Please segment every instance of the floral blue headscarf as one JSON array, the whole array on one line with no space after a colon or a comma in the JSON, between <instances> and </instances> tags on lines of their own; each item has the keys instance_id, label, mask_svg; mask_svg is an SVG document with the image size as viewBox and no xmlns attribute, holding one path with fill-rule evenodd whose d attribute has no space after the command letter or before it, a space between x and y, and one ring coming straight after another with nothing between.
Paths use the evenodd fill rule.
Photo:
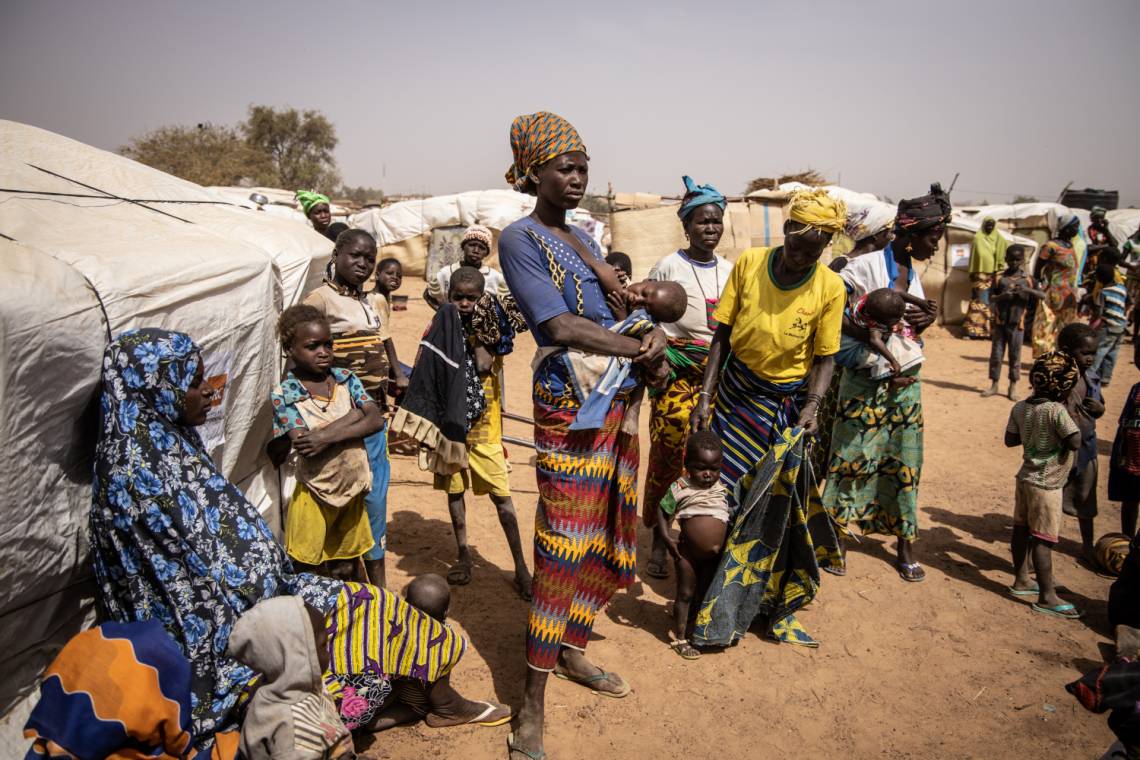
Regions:
<instances>
[{"instance_id":1,"label":"floral blue headscarf","mask_svg":"<svg viewBox=\"0 0 1140 760\"><path fill-rule=\"evenodd\" d=\"M322 611L329 611L342 584L294 573L288 558L262 518L239 490L224 477L205 450L197 432L180 421L187 393L202 360L199 348L187 335L156 329L125 332L107 347L103 359L100 433L96 451L90 528L93 561L104 616L115 621L156 620L162 623L192 664L191 695L194 735L209 736L232 723L232 708L253 672L224 655L235 619L260 601L281 594L300 595Z\"/></svg>"}]
</instances>

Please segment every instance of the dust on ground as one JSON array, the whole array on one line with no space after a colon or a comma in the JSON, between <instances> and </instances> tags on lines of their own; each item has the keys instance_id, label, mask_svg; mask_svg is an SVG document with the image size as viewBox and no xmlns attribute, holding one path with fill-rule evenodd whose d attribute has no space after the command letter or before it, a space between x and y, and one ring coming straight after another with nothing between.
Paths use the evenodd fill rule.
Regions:
<instances>
[{"instance_id":1,"label":"dust on ground","mask_svg":"<svg viewBox=\"0 0 1140 760\"><path fill-rule=\"evenodd\" d=\"M689 662L667 647L673 581L641 577L599 616L588 651L595 664L621 673L634 688L627 698L615 701L553 677L547 688L546 750L551 760L574 757L610 758L687 756L693 758L777 756L867 758L1098 758L1113 739L1103 716L1092 716L1063 687L1100 661L1111 641L1104 605L1110 581L1078 566L1079 536L1075 518L1066 517L1054 571L1068 598L1088 613L1076 622L1045 617L1007 595L1013 484L1021 450L1004 448L1001 440L1011 404L1004 396L982 399L990 343L961 340L935 327L929 337L922 384L926 427L918 554L928 573L924 584L905 584L893 569L893 540L868 536L850 550L847 577L824 575L819 598L797 617L821 644L816 650L772 643L751 632L736 647ZM450 618L472 643L452 681L466 697L519 705L525 673L524 642L528 606L513 593L510 555L490 500L468 496L468 533L476 563L472 584L454 590ZM394 457L389 504L389 586L399 591L411 577L427 572L444 574L456 555L445 499L411 457ZM421 724L376 735L367 758L506 758L507 727L431 729ZM1140 378L1125 344L1115 380L1106 392L1107 412L1099 426L1102 476L1097 534L1119 530L1119 504L1106 502L1107 453L1128 388ZM530 449L510 444L511 484L528 559L537 494ZM393 314L399 356L409 363L432 313L420 298L423 280L407 278L401 292L411 295L409 310ZM506 362L507 409L530 417L530 368L534 342L524 335ZM532 432L526 424L506 420L506 434L531 439ZM647 406L642 412L641 473L648 455ZM639 527L639 568L648 554L649 532Z\"/></svg>"}]
</instances>

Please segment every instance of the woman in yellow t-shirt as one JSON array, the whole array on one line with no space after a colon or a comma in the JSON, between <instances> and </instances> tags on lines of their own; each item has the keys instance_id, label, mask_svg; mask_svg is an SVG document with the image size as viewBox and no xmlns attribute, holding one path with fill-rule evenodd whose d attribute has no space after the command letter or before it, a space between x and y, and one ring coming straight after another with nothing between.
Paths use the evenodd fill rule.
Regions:
<instances>
[{"instance_id":1,"label":"woman in yellow t-shirt","mask_svg":"<svg viewBox=\"0 0 1140 760\"><path fill-rule=\"evenodd\" d=\"M693 418L693 429L702 429L710 424L710 401L717 399L710 426L721 435L724 461L721 478L731 494L738 481L747 476L766 453L774 437L796 425L813 435L818 427L816 415L820 400L830 383L839 346L846 290L839 276L817 262L834 234L842 230L846 220L845 205L820 190L796 192L791 200L783 247L746 249L737 260L713 317L719 322L712 341L702 387Z\"/></svg>"}]
</instances>

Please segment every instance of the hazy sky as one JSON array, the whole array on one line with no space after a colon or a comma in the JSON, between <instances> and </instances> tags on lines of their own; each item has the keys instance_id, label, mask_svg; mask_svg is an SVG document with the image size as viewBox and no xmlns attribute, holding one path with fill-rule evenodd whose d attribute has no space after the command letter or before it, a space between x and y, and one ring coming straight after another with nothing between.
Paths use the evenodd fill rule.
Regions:
<instances>
[{"instance_id":1,"label":"hazy sky","mask_svg":"<svg viewBox=\"0 0 1140 760\"><path fill-rule=\"evenodd\" d=\"M1009 201L1016 192L1053 200L1064 184L1120 189L1122 203L1140 205L1140 4L1135 0L846 1L602 2L224 2L0 0L0 117L37 125L110 150L160 124L237 123L251 103L318 108L335 123L341 141L336 155L347 183L379 186L388 192L444 192L504 186L510 120L517 114L550 109L572 120L591 154L591 189L678 193L683 172L737 194L751 178L813 167L853 188L897 197L923 193L931 179L948 183L960 171L956 200Z\"/></svg>"}]
</instances>

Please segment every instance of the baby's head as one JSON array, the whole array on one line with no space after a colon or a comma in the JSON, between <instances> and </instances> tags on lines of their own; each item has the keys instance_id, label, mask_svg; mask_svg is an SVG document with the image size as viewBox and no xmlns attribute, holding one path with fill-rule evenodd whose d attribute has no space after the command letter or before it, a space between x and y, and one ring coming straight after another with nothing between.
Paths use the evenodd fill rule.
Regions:
<instances>
[{"instance_id":1,"label":"baby's head","mask_svg":"<svg viewBox=\"0 0 1140 760\"><path fill-rule=\"evenodd\" d=\"M278 322L278 333L283 351L296 367L314 376L322 376L328 374L333 359L331 330L329 320L315 307L305 304L299 304L283 310Z\"/></svg>"},{"instance_id":2,"label":"baby's head","mask_svg":"<svg viewBox=\"0 0 1140 760\"><path fill-rule=\"evenodd\" d=\"M906 304L901 294L891 288L879 288L868 293L864 305L864 314L877 323L887 327L895 325L903 318Z\"/></svg>"},{"instance_id":3,"label":"baby's head","mask_svg":"<svg viewBox=\"0 0 1140 760\"><path fill-rule=\"evenodd\" d=\"M719 436L710 430L703 430L691 434L686 443L684 459L685 468L691 483L702 489L710 488L719 480L722 463L722 455L721 442Z\"/></svg>"},{"instance_id":4,"label":"baby's head","mask_svg":"<svg viewBox=\"0 0 1140 760\"><path fill-rule=\"evenodd\" d=\"M426 574L413 579L405 589L404 595L407 602L440 622L445 622L450 602L450 589L446 580L437 574Z\"/></svg>"},{"instance_id":5,"label":"baby's head","mask_svg":"<svg viewBox=\"0 0 1140 760\"><path fill-rule=\"evenodd\" d=\"M1030 383L1037 397L1055 401L1064 401L1079 378L1079 370L1073 357L1062 351L1053 351L1042 355L1035 360L1030 371Z\"/></svg>"},{"instance_id":6,"label":"baby's head","mask_svg":"<svg viewBox=\"0 0 1140 760\"><path fill-rule=\"evenodd\" d=\"M632 263L630 257L622 251L612 251L605 257L605 261L621 273L627 278L632 278Z\"/></svg>"},{"instance_id":7,"label":"baby's head","mask_svg":"<svg viewBox=\"0 0 1140 760\"><path fill-rule=\"evenodd\" d=\"M465 321L474 313L476 303L483 296L485 284L485 278L477 268L465 265L458 268L452 273L449 284L448 298L449 302L455 305Z\"/></svg>"},{"instance_id":8,"label":"baby's head","mask_svg":"<svg viewBox=\"0 0 1140 760\"><path fill-rule=\"evenodd\" d=\"M376 289L385 294L389 294L399 289L402 284L403 273L400 261L395 258L388 257L383 259L377 264L376 273Z\"/></svg>"},{"instance_id":9,"label":"baby's head","mask_svg":"<svg viewBox=\"0 0 1140 760\"><path fill-rule=\"evenodd\" d=\"M1057 343L1058 350L1071 356L1082 373L1090 369L1094 361L1098 344L1096 335L1090 326L1084 323L1076 322L1065 326L1058 334Z\"/></svg>"},{"instance_id":10,"label":"baby's head","mask_svg":"<svg viewBox=\"0 0 1140 760\"><path fill-rule=\"evenodd\" d=\"M631 309L644 308L653 320L659 324L676 322L683 316L687 307L687 296L683 287L677 282L645 280L631 285L626 289L627 300Z\"/></svg>"}]
</instances>

